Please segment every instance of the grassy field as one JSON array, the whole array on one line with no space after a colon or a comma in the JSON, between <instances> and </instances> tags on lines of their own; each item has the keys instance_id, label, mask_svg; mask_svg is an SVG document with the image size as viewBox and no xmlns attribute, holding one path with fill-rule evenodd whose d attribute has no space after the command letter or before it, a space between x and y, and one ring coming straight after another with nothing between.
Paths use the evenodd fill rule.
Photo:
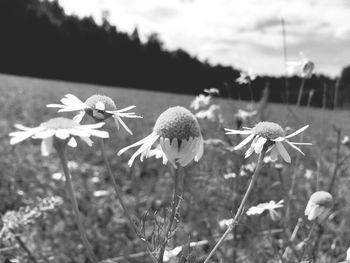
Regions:
<instances>
[{"instance_id":1,"label":"grassy field","mask_svg":"<svg viewBox=\"0 0 350 263\"><path fill-rule=\"evenodd\" d=\"M172 178L167 167L161 165L161 160L147 159L142 163L137 159L131 169L127 165L131 151L118 158L117 151L149 134L158 115L169 107L179 105L188 108L194 97L190 96L148 91L55 81L5 75L0 75L0 103L1 111L0 126L1 164L0 199L0 214L31 204L39 197L60 196L65 200L62 205L19 230L18 235L32 253L37 262L87 262L65 191L64 181L60 178L61 168L56 156L44 157L40 156L40 142L28 140L16 146L10 146L8 133L14 130L13 124L18 123L28 126L35 126L58 115L57 110L46 108L45 104L56 103L67 93L71 93L84 100L95 93L110 96L116 103L118 108L136 105L135 113L142 115L144 119L125 119L134 136L129 135L124 129L117 132L112 120L103 128L110 132L111 137L107 146L113 172L117 175L128 206L137 219L145 218L146 233L151 235L151 230L161 213L171 202ZM303 134L303 141L312 142L313 146L302 147L307 156L297 156L297 151L290 151L293 163L280 170L270 163L266 164L249 201L250 205L289 198L291 215L288 222L282 219L273 222L267 214L243 218L243 222L215 257L213 262L280 262L277 254L287 247L288 233L292 231L298 219L303 213L309 196L316 190L327 189L334 174L337 181L332 191L335 203L331 219L316 231L313 246L319 262L334 262L343 260L349 243L350 210L348 206L350 198L347 158L350 152L347 145L339 144L339 150L337 155L337 129L341 131L340 139L350 134L350 112L343 110L332 111L313 108L300 108L270 103L263 109L267 120L279 123L283 127L289 126L295 130L307 124L311 125ZM192 241L208 240L210 245L193 249L187 256L187 262L202 262L223 230L218 222L233 216L248 184L249 176L227 177L223 175L234 172L239 174L245 166L255 161L254 157L244 161L241 152L231 152L207 142L203 159L197 164L192 164L186 171L180 224L170 248ZM95 252L102 259L132 254L145 249L134 235L113 193L112 187L105 173L101 152L96 144L91 148L80 144L76 150L69 150L73 180L84 221ZM17 239L0 240L0 261L17 259L21 262L33 262ZM225 128L235 128L234 113L246 107L246 102L214 98L213 102L220 105ZM221 128L215 123L205 120L199 120L204 140L216 139L227 140ZM147 255L132 259L122 258L119 262L149 262ZM298 240L303 241L310 226L306 223L298 235ZM287 198L293 175L296 179L295 193ZM243 139L233 135L229 140L234 146ZM276 230L273 234L267 230ZM64 116L72 117L72 113Z\"/></svg>"}]
</instances>

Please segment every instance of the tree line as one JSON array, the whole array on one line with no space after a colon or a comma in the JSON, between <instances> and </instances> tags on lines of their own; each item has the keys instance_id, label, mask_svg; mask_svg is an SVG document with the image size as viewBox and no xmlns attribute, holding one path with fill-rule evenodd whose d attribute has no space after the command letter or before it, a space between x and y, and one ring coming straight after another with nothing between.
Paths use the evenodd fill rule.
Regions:
<instances>
[{"instance_id":1,"label":"tree line","mask_svg":"<svg viewBox=\"0 0 350 263\"><path fill-rule=\"evenodd\" d=\"M0 0L0 72L14 74L115 86L120 86L187 94L199 94L206 88L214 87L220 90L221 96L237 99L250 100L250 93L248 85L239 85L236 81L240 74L239 70L231 67L219 65L212 65L206 61L202 61L181 49L170 51L166 50L157 34L151 34L146 41L142 42L139 37L137 27L132 34L119 31L117 27L111 24L105 18L102 24L97 24L92 17L79 18L73 15L67 15L57 1L39 0ZM326 93L326 107L333 107L334 101L335 87L340 82L323 75L319 75L307 80L302 104L306 105L310 89L315 91L311 102L312 106L322 106L324 94ZM287 101L285 84L285 77L260 76L252 82L253 95L255 100L259 99L265 86L269 86L269 101L276 102L283 102ZM295 103L301 80L297 77L290 77L287 84L289 92L288 103Z\"/></svg>"}]
</instances>

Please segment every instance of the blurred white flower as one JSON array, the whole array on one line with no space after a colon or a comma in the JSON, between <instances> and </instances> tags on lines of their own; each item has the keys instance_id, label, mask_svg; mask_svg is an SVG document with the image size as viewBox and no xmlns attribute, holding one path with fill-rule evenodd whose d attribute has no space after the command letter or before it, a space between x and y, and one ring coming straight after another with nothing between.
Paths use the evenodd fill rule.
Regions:
<instances>
[{"instance_id":1,"label":"blurred white flower","mask_svg":"<svg viewBox=\"0 0 350 263\"><path fill-rule=\"evenodd\" d=\"M90 97L84 102L83 102L73 94L66 94L64 98L60 99L62 104L48 104L47 107L56 108L60 108L57 112L66 112L79 111L79 114L73 118L76 122L80 123L85 114L87 114L97 121L104 121L112 116L118 129L120 128L120 124L124 127L126 131L132 134L131 130L127 126L121 118L142 118L141 116L137 116L134 112L125 112L136 107L135 105L124 108L118 110L113 100L107 96L99 95L94 95Z\"/></svg>"},{"instance_id":2,"label":"blurred white flower","mask_svg":"<svg viewBox=\"0 0 350 263\"><path fill-rule=\"evenodd\" d=\"M257 115L257 111L255 110L251 111L247 111L240 109L239 109L237 113L234 114L235 117L243 121L244 122L246 122L248 119L253 117Z\"/></svg>"},{"instance_id":3,"label":"blurred white flower","mask_svg":"<svg viewBox=\"0 0 350 263\"><path fill-rule=\"evenodd\" d=\"M226 179L236 178L237 176L237 174L235 173L227 173L229 174L224 174L223 178L224 176L224 179L228 180Z\"/></svg>"},{"instance_id":4,"label":"blurred white flower","mask_svg":"<svg viewBox=\"0 0 350 263\"><path fill-rule=\"evenodd\" d=\"M53 173L51 177L53 180L61 181L65 181L66 180L65 176L61 173L59 172L55 172L57 173Z\"/></svg>"},{"instance_id":5,"label":"blurred white flower","mask_svg":"<svg viewBox=\"0 0 350 263\"><path fill-rule=\"evenodd\" d=\"M347 250L346 255L346 262L349 263L350 263L350 246Z\"/></svg>"},{"instance_id":6,"label":"blurred white flower","mask_svg":"<svg viewBox=\"0 0 350 263\"><path fill-rule=\"evenodd\" d=\"M268 211L271 217L271 219L275 221L276 220L280 217L280 214L274 209L282 208L283 206L284 200L280 200L277 204L275 201L271 200L271 201L267 203L263 203L259 204L256 206L250 207L246 213L248 216L255 215L259 215L263 213L264 211Z\"/></svg>"},{"instance_id":7,"label":"blurred white flower","mask_svg":"<svg viewBox=\"0 0 350 263\"><path fill-rule=\"evenodd\" d=\"M318 219L320 223L330 215L332 206L333 206L333 199L331 194L325 191L317 191L311 195L305 210L305 216L307 216L308 220L312 221L313 220Z\"/></svg>"},{"instance_id":8,"label":"blurred white flower","mask_svg":"<svg viewBox=\"0 0 350 263\"><path fill-rule=\"evenodd\" d=\"M312 178L313 174L313 171L309 169L306 169L304 175L306 179L308 179Z\"/></svg>"},{"instance_id":9,"label":"blurred white flower","mask_svg":"<svg viewBox=\"0 0 350 263\"><path fill-rule=\"evenodd\" d=\"M88 125L81 125L70 119L66 118L58 117L42 123L37 127L31 128L18 124L14 125L19 131L12 132L8 135L11 136L10 143L12 145L16 144L30 137L34 139L42 139L41 148L41 152L43 156L48 156L52 151L53 145L55 140L60 140L64 141L71 147L76 147L77 143L74 137L80 137L84 141L90 146L92 145L92 140L88 137L93 136L104 138L108 138L109 136L108 132L104 131L96 130L104 125L104 122Z\"/></svg>"},{"instance_id":10,"label":"blurred white flower","mask_svg":"<svg viewBox=\"0 0 350 263\"><path fill-rule=\"evenodd\" d=\"M289 163L292 161L289 154L282 143L283 141L299 152L304 155L304 154L296 145L311 145L311 143L304 143L290 142L288 139L302 132L310 126L308 125L303 127L291 134L286 136L284 131L281 126L275 123L271 122L260 122L253 128L245 128L245 130L239 130L225 129L227 134L240 134L249 135L243 141L234 148L234 150L240 149L247 144L252 141L250 148L245 152L245 158L247 158L254 152L258 154L262 151L264 145L267 144L268 148L267 152L271 152L270 155L272 161L276 161L278 157L278 154L281 155L284 160Z\"/></svg>"},{"instance_id":11,"label":"blurred white flower","mask_svg":"<svg viewBox=\"0 0 350 263\"><path fill-rule=\"evenodd\" d=\"M213 104L207 110L203 110L196 113L195 116L200 119L207 119L213 122L218 121L222 121L223 118L222 117L220 111L220 106Z\"/></svg>"},{"instance_id":12,"label":"blurred white flower","mask_svg":"<svg viewBox=\"0 0 350 263\"><path fill-rule=\"evenodd\" d=\"M219 226L221 229L225 229L233 223L233 219L232 218L230 219L224 219L219 221Z\"/></svg>"},{"instance_id":13,"label":"blurred white flower","mask_svg":"<svg viewBox=\"0 0 350 263\"><path fill-rule=\"evenodd\" d=\"M142 162L145 157L155 156L151 149L152 145L159 139L161 150L161 152L157 151L155 154L156 157L162 154L163 160L163 164L165 164L169 161L176 169L177 167L176 163L179 163L183 167L188 165L193 160L198 163L203 154L203 140L198 122L194 115L189 111L183 107L178 106L167 109L159 116L154 126L152 133L143 139L129 146L122 149L118 152L119 156L129 149L137 146L141 146L132 156L127 164L131 166L137 156L140 155L140 159Z\"/></svg>"},{"instance_id":14,"label":"blurred white flower","mask_svg":"<svg viewBox=\"0 0 350 263\"><path fill-rule=\"evenodd\" d=\"M182 246L178 246L171 250L165 250L164 253L163 260L164 262L168 262L172 259L179 255L182 250ZM207 240L201 240L203 241L191 242L189 244L189 247L193 247L205 245L209 243L209 241ZM186 248L188 245L185 245Z\"/></svg>"},{"instance_id":15,"label":"blurred white flower","mask_svg":"<svg viewBox=\"0 0 350 263\"><path fill-rule=\"evenodd\" d=\"M286 65L286 70L288 75L296 75L303 78L309 78L311 77L315 66L313 62L306 58L302 52L300 52L300 59L299 61L287 62Z\"/></svg>"},{"instance_id":16,"label":"blurred white flower","mask_svg":"<svg viewBox=\"0 0 350 263\"><path fill-rule=\"evenodd\" d=\"M346 144L348 144L350 140L349 137L350 136L344 136L341 142L341 143L345 145Z\"/></svg>"},{"instance_id":17,"label":"blurred white flower","mask_svg":"<svg viewBox=\"0 0 350 263\"><path fill-rule=\"evenodd\" d=\"M191 102L190 107L190 108L194 108L192 109L197 110L210 104L211 96L206 96L202 94L201 94L197 96L196 96L194 100Z\"/></svg>"},{"instance_id":18,"label":"blurred white flower","mask_svg":"<svg viewBox=\"0 0 350 263\"><path fill-rule=\"evenodd\" d=\"M93 194L95 198L96 196L97 198L100 197L108 196L109 195L109 191L105 190L97 190L96 192L95 190Z\"/></svg>"},{"instance_id":19,"label":"blurred white flower","mask_svg":"<svg viewBox=\"0 0 350 263\"><path fill-rule=\"evenodd\" d=\"M236 79L236 82L239 84L247 84L255 80L257 76L257 75L252 72L252 70L248 70L248 72L242 71L240 73L240 77Z\"/></svg>"},{"instance_id":20,"label":"blurred white flower","mask_svg":"<svg viewBox=\"0 0 350 263\"><path fill-rule=\"evenodd\" d=\"M203 91L209 95L219 95L219 90L216 88L211 88L209 89L204 89Z\"/></svg>"}]
</instances>

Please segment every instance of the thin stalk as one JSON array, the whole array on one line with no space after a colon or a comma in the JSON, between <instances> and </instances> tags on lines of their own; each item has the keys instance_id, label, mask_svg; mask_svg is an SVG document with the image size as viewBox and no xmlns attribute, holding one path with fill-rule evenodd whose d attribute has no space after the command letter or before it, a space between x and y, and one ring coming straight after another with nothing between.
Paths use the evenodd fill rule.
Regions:
<instances>
[{"instance_id":1,"label":"thin stalk","mask_svg":"<svg viewBox=\"0 0 350 263\"><path fill-rule=\"evenodd\" d=\"M340 154L341 138L341 129L334 127L334 128L337 133L337 140L336 153L334 167L330 183L327 191L331 193L333 189L337 176L338 170L340 166L339 163Z\"/></svg>"},{"instance_id":2,"label":"thin stalk","mask_svg":"<svg viewBox=\"0 0 350 263\"><path fill-rule=\"evenodd\" d=\"M11 230L11 231L15 238L18 243L23 250L27 253L28 257L32 262L37 263L38 263L38 262L31 251L30 250L27 246L17 234L15 234L15 232Z\"/></svg>"},{"instance_id":3,"label":"thin stalk","mask_svg":"<svg viewBox=\"0 0 350 263\"><path fill-rule=\"evenodd\" d=\"M296 106L299 107L300 105L302 96L305 83L305 78L302 78L301 84L299 90L298 98L297 99Z\"/></svg>"},{"instance_id":4,"label":"thin stalk","mask_svg":"<svg viewBox=\"0 0 350 263\"><path fill-rule=\"evenodd\" d=\"M74 190L72 184L70 172L68 166L67 160L65 152L65 146L62 145L64 144L60 144L55 146L62 165L66 180L66 184L67 190L73 206L73 208L75 215L76 221L81 239L90 259L92 262L96 263L99 261L97 257L94 253L92 248L88 240L87 236L86 231L83 225L80 214L77 201L74 195Z\"/></svg>"},{"instance_id":5,"label":"thin stalk","mask_svg":"<svg viewBox=\"0 0 350 263\"><path fill-rule=\"evenodd\" d=\"M302 261L305 258L308 248L312 235L315 229L317 224L316 221L317 220L314 220L311 227L310 231L307 237L303 242L304 242L302 257Z\"/></svg>"},{"instance_id":6,"label":"thin stalk","mask_svg":"<svg viewBox=\"0 0 350 263\"><path fill-rule=\"evenodd\" d=\"M164 241L160 249L158 260L158 263L163 263L163 258L166 246L170 238L170 234L172 231L173 224L176 216L176 214L179 208L178 206L180 198L179 195L179 185L180 175L178 169L175 169L174 174L174 180L173 191L172 204L171 213L168 226L166 228L164 236Z\"/></svg>"},{"instance_id":7,"label":"thin stalk","mask_svg":"<svg viewBox=\"0 0 350 263\"><path fill-rule=\"evenodd\" d=\"M132 219L130 213L127 208L125 204L119 187L112 172L105 148L104 139L100 137L100 141L101 149L105 165L107 169L108 174L112 182L115 192L116 195L124 212L124 213L133 229L138 238L146 245L147 251L151 258L154 263L158 262L152 252L152 248L150 244L147 241L144 235L136 225Z\"/></svg>"},{"instance_id":8,"label":"thin stalk","mask_svg":"<svg viewBox=\"0 0 350 263\"><path fill-rule=\"evenodd\" d=\"M210 259L218 248L219 248L223 241L225 240L228 235L235 227L239 222L241 216L243 212L244 207L252 190L262 166L264 157L267 149L266 148L266 144L265 144L259 156L256 168L245 194L237 211L235 217L234 217L232 222L228 227L226 231L217 243L208 256L205 260L204 263L208 263Z\"/></svg>"}]
</instances>

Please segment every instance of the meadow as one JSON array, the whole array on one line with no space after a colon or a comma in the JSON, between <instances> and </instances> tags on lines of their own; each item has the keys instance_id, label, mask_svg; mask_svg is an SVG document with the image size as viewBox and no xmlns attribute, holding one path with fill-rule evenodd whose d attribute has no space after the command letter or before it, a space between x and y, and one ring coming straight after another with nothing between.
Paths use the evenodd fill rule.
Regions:
<instances>
[{"instance_id":1,"label":"meadow","mask_svg":"<svg viewBox=\"0 0 350 263\"><path fill-rule=\"evenodd\" d=\"M112 170L122 191L126 205L131 212L134 222L143 229L150 243L157 241L155 230L160 225L167 210L171 205L173 180L171 170L158 159L150 158L142 162L137 158L130 169L127 164L132 152L118 156L117 151L141 139L150 133L158 116L169 107L179 105L189 109L194 97L185 95L137 90L129 88L109 87L4 75L0 75L0 105L1 109L0 128L0 142L1 148L0 169L0 230L4 225L4 214L10 211L20 211L21 207L33 207L44 198L56 196L60 200L57 204L14 227L10 234L0 240L0 262L89 262L80 240L70 202L66 194L64 176L58 159L55 153L47 157L41 156L39 140L27 140L13 147L9 143L9 133L15 130L14 124L19 123L32 128L51 118L59 116L74 117L69 113L59 115L55 109L46 108L47 104L56 103L69 92L84 100L96 93L111 97L119 108L136 105L135 111L143 119L124 119L134 135L129 134L123 129L117 130L112 121L107 121L103 129L110 133L106 146ZM329 218L317 226L309 241L310 255L320 263L345 261L346 249L350 246L349 233L350 202L348 163L350 148L345 136L350 135L350 112L346 110L334 110L269 103L255 102L250 106L258 113L242 125L252 127L261 120L271 121L292 132L306 125L310 125L308 129L293 140L297 141L310 142L313 146L301 146L305 156L288 147L292 162L288 164L279 159L276 163L266 160L244 210L265 202L284 200L284 206L273 217L268 210L259 215L243 215L238 225L214 255L211 262L299 262L301 253L297 248L308 236L312 224L304 218L304 210L312 193L324 189L332 194L334 202ZM223 128L236 129L237 121L234 114L240 109L247 109L248 102L213 97L210 102L220 106L221 122L205 119L198 119L204 141L204 155L198 163L191 163L184 171L181 205L176 220L176 229L166 251L182 246L182 251L164 262L203 262L217 241L226 229L225 220L234 216L247 187L257 159L254 155L245 160L244 152L231 150L244 138L238 135L225 135ZM143 244L134 233L116 197L104 165L102 153L96 143L91 147L78 143L78 148L68 150L68 158L77 199L89 240L96 255L107 262L151 262ZM289 240L299 217L304 219L294 240ZM293 251L291 256L283 256L288 249ZM197 245L189 243L203 241Z\"/></svg>"}]
</instances>

